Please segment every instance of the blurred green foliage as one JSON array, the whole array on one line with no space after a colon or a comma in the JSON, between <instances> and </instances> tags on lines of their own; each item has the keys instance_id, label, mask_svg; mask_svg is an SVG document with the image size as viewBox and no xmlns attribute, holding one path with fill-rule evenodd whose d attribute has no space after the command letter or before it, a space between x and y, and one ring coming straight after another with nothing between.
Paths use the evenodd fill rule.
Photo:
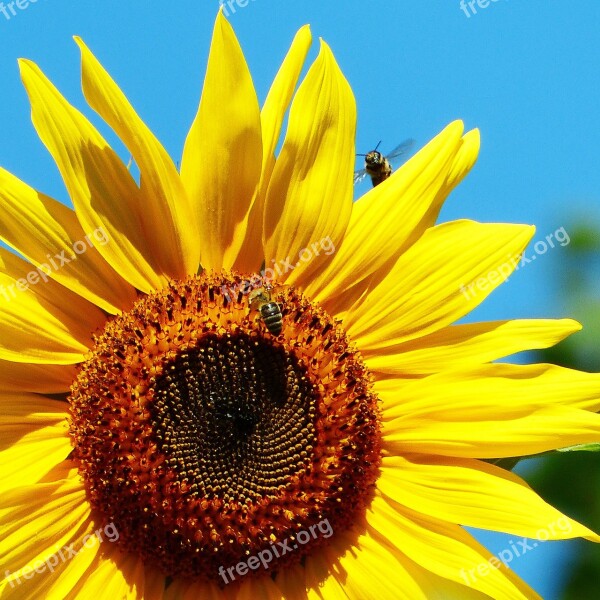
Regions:
<instances>
[{"instance_id":1,"label":"blurred green foliage","mask_svg":"<svg viewBox=\"0 0 600 600\"><path fill-rule=\"evenodd\" d=\"M554 347L536 353L535 362L549 362L590 372L600 372L600 221L586 216L574 221L566 228L570 237L570 242L561 253L559 265L554 274L553 286L556 294L556 304L565 309L567 314L583 324L584 329ZM528 478L532 486L552 505L596 531L600 533L600 453L588 452L568 452L554 454L539 461L540 465ZM561 600L597 600L600 596L600 545L581 540L575 562L569 567L570 577Z\"/></svg>"}]
</instances>

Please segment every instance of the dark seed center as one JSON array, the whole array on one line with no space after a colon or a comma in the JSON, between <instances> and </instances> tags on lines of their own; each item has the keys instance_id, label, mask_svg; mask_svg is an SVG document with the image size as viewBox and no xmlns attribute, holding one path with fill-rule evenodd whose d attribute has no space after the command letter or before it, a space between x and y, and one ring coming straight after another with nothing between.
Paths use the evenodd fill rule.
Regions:
<instances>
[{"instance_id":1,"label":"dark seed center","mask_svg":"<svg viewBox=\"0 0 600 600\"><path fill-rule=\"evenodd\" d=\"M289 477L302 471L310 461L309 449L314 443L315 394L304 370L293 356L274 346L264 339L254 339L246 335L224 337L207 336L191 351L181 354L165 368L163 374L156 380L152 413L153 426L167 465L189 483L191 493L209 499L219 497L226 501L248 502L274 494L289 481Z\"/></svg>"}]
</instances>

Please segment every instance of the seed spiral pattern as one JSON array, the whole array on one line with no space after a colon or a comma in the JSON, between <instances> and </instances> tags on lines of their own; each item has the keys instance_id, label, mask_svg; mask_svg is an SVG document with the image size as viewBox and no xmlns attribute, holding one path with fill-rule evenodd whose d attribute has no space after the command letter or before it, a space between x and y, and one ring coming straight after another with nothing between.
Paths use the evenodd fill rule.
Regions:
<instances>
[{"instance_id":1,"label":"seed spiral pattern","mask_svg":"<svg viewBox=\"0 0 600 600\"><path fill-rule=\"evenodd\" d=\"M109 320L103 331L97 334L88 359L81 364L70 394L70 433L74 450L72 455L85 484L88 499L101 520L114 523L120 533L118 543L169 575L220 581L217 569L238 563L277 542L294 541L299 533L327 519L334 532L350 527L370 500L379 469L381 448L379 403L372 391L371 378L359 354L350 345L340 323L291 287L274 287L270 296L282 306L283 327L280 335L272 335L247 299L248 278L238 274L198 275L140 299L131 310ZM271 562L273 572L300 559L329 540L318 537Z\"/></svg>"},{"instance_id":2,"label":"seed spiral pattern","mask_svg":"<svg viewBox=\"0 0 600 600\"><path fill-rule=\"evenodd\" d=\"M210 499L222 498L227 502L251 503L266 495L274 495L284 486L291 475L296 475L307 466L310 450L314 445L315 394L306 376L292 356L264 341L260 342L243 335L221 339L214 336L205 337L192 352L180 354L157 381L154 391L156 402L153 407L154 427L161 451L168 457L166 464L193 483L191 490L192 494Z\"/></svg>"}]
</instances>

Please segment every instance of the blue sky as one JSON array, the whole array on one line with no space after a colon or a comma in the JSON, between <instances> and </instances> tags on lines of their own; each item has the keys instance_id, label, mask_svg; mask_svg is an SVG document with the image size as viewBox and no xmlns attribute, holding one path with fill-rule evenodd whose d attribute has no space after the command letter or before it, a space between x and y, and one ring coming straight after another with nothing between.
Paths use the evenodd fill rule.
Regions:
<instances>
[{"instance_id":1,"label":"blue sky","mask_svg":"<svg viewBox=\"0 0 600 600\"><path fill-rule=\"evenodd\" d=\"M229 14L250 64L261 101L297 28L310 22L315 40L321 35L331 46L356 95L359 117L356 150L366 152L381 139L384 151L410 136L421 146L450 121L462 117L468 128L479 127L483 138L479 163L464 184L453 194L442 214L442 220L461 218L536 224L538 240L569 224L572 214L599 220L600 174L598 159L600 143L600 113L598 107L600 2L589 0L568 3L549 0L497 0L467 17L456 0L429 2L302 1L252 0ZM46 193L66 201L66 193L53 163L31 127L27 98L20 84L16 59L23 56L37 61L67 98L99 123L83 102L79 79L79 55L71 35L80 34L126 92L138 111L176 159L196 110L218 1L140 2L59 2L55 0L38 0L7 18L0 11L0 86L3 102L0 123L0 164ZM560 264L562 248L558 245L515 274L472 317L482 319L567 315L556 297L553 273ZM511 565L547 598L555 598L569 545L546 544ZM508 538L492 538L496 552L505 547Z\"/></svg>"}]
</instances>

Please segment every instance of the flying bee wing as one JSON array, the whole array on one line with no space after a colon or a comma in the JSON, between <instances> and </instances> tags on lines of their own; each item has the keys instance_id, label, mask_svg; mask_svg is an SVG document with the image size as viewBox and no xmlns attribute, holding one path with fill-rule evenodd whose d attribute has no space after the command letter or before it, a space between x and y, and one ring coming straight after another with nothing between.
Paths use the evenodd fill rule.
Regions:
<instances>
[{"instance_id":1,"label":"flying bee wing","mask_svg":"<svg viewBox=\"0 0 600 600\"><path fill-rule=\"evenodd\" d=\"M402 142L397 146L388 154L383 157L391 163L398 162L394 160L407 153L411 149L415 142L415 140L409 138ZM354 172L354 185L360 183L366 176L368 174L366 169L362 169Z\"/></svg>"},{"instance_id":2,"label":"flying bee wing","mask_svg":"<svg viewBox=\"0 0 600 600\"><path fill-rule=\"evenodd\" d=\"M407 139L402 142L387 154L386 157L389 161L400 156L407 153L411 149L415 142L415 139Z\"/></svg>"},{"instance_id":3,"label":"flying bee wing","mask_svg":"<svg viewBox=\"0 0 600 600\"><path fill-rule=\"evenodd\" d=\"M366 169L362 169L354 172L354 177L353 181L355 185L359 183L366 177L367 173Z\"/></svg>"}]
</instances>

